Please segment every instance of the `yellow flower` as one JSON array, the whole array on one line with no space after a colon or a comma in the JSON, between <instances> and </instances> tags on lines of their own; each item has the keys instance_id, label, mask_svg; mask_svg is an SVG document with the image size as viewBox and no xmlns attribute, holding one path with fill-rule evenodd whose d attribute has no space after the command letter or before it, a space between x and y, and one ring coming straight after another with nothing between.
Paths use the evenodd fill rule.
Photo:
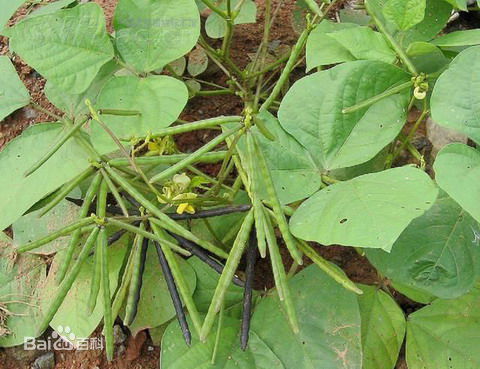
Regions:
<instances>
[{"instance_id":1,"label":"yellow flower","mask_svg":"<svg viewBox=\"0 0 480 369\"><path fill-rule=\"evenodd\" d=\"M186 203L181 203L177 208L176 212L179 214L183 214L185 212L190 214L194 214L195 213L195 209L192 204Z\"/></svg>"}]
</instances>

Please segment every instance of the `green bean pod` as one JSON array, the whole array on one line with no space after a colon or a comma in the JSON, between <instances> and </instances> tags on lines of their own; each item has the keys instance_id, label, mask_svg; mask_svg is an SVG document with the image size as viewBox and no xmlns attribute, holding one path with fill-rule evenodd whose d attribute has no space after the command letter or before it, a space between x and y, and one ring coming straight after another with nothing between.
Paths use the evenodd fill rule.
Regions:
<instances>
[{"instance_id":1,"label":"green bean pod","mask_svg":"<svg viewBox=\"0 0 480 369\"><path fill-rule=\"evenodd\" d=\"M256 233L258 249L261 257L265 259L267 246L266 247L265 222L265 215L263 205L259 197L260 190L257 174L259 169L255 163L255 154L252 133L248 132L246 136L249 173L250 185L250 195L252 198L252 204L253 204Z\"/></svg>"},{"instance_id":2,"label":"green bean pod","mask_svg":"<svg viewBox=\"0 0 480 369\"><path fill-rule=\"evenodd\" d=\"M220 310L224 300L226 291L232 280L246 246L253 223L254 219L253 210L250 210L244 220L227 259L224 270L220 277L201 330L200 336L200 340L204 342L211 330L215 320L216 315Z\"/></svg>"},{"instance_id":3,"label":"green bean pod","mask_svg":"<svg viewBox=\"0 0 480 369\"><path fill-rule=\"evenodd\" d=\"M89 298L87 304L87 310L89 314L92 314L95 309L100 288L101 270L101 257L100 246L99 244L101 239L97 238L97 244L95 248L94 262L93 273L91 281Z\"/></svg>"},{"instance_id":4,"label":"green bean pod","mask_svg":"<svg viewBox=\"0 0 480 369\"><path fill-rule=\"evenodd\" d=\"M174 251L184 256L191 256L191 253L170 241L157 235L140 228L124 222L111 218L107 218L107 222L111 224L124 229L130 232L135 233L144 237L158 242L162 242L169 246ZM151 219L152 223L156 219Z\"/></svg>"},{"instance_id":5,"label":"green bean pod","mask_svg":"<svg viewBox=\"0 0 480 369\"><path fill-rule=\"evenodd\" d=\"M309 245L303 240L299 240L299 245L302 251L321 269L338 283L348 290L360 295L363 294L362 290L357 287L354 282L349 279L343 272L342 270L337 267L333 265L322 257Z\"/></svg>"},{"instance_id":6,"label":"green bean pod","mask_svg":"<svg viewBox=\"0 0 480 369\"><path fill-rule=\"evenodd\" d=\"M64 186L55 197L55 198L48 203L43 209L39 216L40 217L44 216L47 213L52 209L60 202L75 188L83 181L91 175L94 171L94 167L89 167L79 175L71 181Z\"/></svg>"},{"instance_id":7,"label":"green bean pod","mask_svg":"<svg viewBox=\"0 0 480 369\"><path fill-rule=\"evenodd\" d=\"M112 194L117 202L118 205L122 211L123 215L127 217L129 216L128 210L126 205L118 190L115 185L110 178L109 178L104 169L100 169L100 170L105 181Z\"/></svg>"},{"instance_id":8,"label":"green bean pod","mask_svg":"<svg viewBox=\"0 0 480 369\"><path fill-rule=\"evenodd\" d=\"M138 235L135 239L135 252L133 260L132 277L128 293L125 315L124 324L130 326L134 320L137 312L138 304L140 297L141 288L143 280L143 274L145 266L146 256L148 245L148 241L144 243L145 239L142 235ZM142 223L140 227L144 229L144 224Z\"/></svg>"},{"instance_id":9,"label":"green bean pod","mask_svg":"<svg viewBox=\"0 0 480 369\"><path fill-rule=\"evenodd\" d=\"M46 244L60 237L71 234L76 230L87 226L95 222L95 220L92 216L87 218L84 218L77 221L56 231L56 232L50 234L38 240L22 245L18 247L17 252L21 253L25 252L30 251Z\"/></svg>"},{"instance_id":10,"label":"green bean pod","mask_svg":"<svg viewBox=\"0 0 480 369\"><path fill-rule=\"evenodd\" d=\"M294 333L299 333L298 321L295 308L291 297L286 275L274 230L269 218L267 216L265 226L265 230L267 238L267 243L270 256L273 273L279 299L284 303L289 323Z\"/></svg>"},{"instance_id":11,"label":"green bean pod","mask_svg":"<svg viewBox=\"0 0 480 369\"><path fill-rule=\"evenodd\" d=\"M60 285L56 294L40 325L39 330L37 333L40 334L46 329L61 305L79 273L84 263L88 257L97 239L99 228L95 227L91 232L84 245L77 259L72 268Z\"/></svg>"},{"instance_id":12,"label":"green bean pod","mask_svg":"<svg viewBox=\"0 0 480 369\"><path fill-rule=\"evenodd\" d=\"M57 282L61 283L65 276L71 263L75 248L79 241L82 234L82 229L80 228L73 232L67 248L65 259L59 269L57 276ZM85 218L88 214L90 205L98 190L101 180L102 176L98 172L93 179L88 189L84 200L79 213L79 218Z\"/></svg>"},{"instance_id":13,"label":"green bean pod","mask_svg":"<svg viewBox=\"0 0 480 369\"><path fill-rule=\"evenodd\" d=\"M113 321L110 288L109 273L107 253L107 236L106 229L102 227L99 234L97 248L99 248L101 271L101 285L103 293L103 302L104 324L104 331L106 350L107 358L110 362L113 358L114 343L113 340Z\"/></svg>"},{"instance_id":14,"label":"green bean pod","mask_svg":"<svg viewBox=\"0 0 480 369\"><path fill-rule=\"evenodd\" d=\"M47 153L42 156L41 159L36 162L30 169L26 171L25 176L26 177L30 175L37 170L56 153L67 140L77 133L80 129L89 119L85 119L70 127L68 131L61 135L60 139L49 149Z\"/></svg>"},{"instance_id":15,"label":"green bean pod","mask_svg":"<svg viewBox=\"0 0 480 369\"><path fill-rule=\"evenodd\" d=\"M241 126L233 129L225 132L216 137L200 148L181 161L173 165L167 169L161 172L150 179L150 183L158 182L169 178L175 174L189 165L195 162L197 158L203 155L212 150L218 145L223 142L227 138L239 130Z\"/></svg>"},{"instance_id":16,"label":"green bean pod","mask_svg":"<svg viewBox=\"0 0 480 369\"><path fill-rule=\"evenodd\" d=\"M219 257L225 259L229 256L226 252L209 242L201 239L177 223L159 209L151 202L147 199L122 176L109 166L105 166L105 170L109 173L110 177L146 209L151 213L157 217L162 227L170 231L198 244Z\"/></svg>"},{"instance_id":17,"label":"green bean pod","mask_svg":"<svg viewBox=\"0 0 480 369\"><path fill-rule=\"evenodd\" d=\"M253 135L252 137L257 159L258 161L260 172L262 175L266 188L278 226L288 249L292 257L299 265L303 265L302 254L297 248L295 239L290 232L288 224L280 202L277 195L271 175L270 171L262 151L259 147Z\"/></svg>"},{"instance_id":18,"label":"green bean pod","mask_svg":"<svg viewBox=\"0 0 480 369\"><path fill-rule=\"evenodd\" d=\"M178 264L176 257L170 248L166 246L163 242L159 242L161 248L164 254L168 264L170 268L179 292L186 307L189 313L194 326L198 334L200 334L201 327L201 321L200 316L192 297L193 293L188 286ZM161 238L166 238L162 234L163 232L154 222L150 222L153 232Z\"/></svg>"}]
</instances>

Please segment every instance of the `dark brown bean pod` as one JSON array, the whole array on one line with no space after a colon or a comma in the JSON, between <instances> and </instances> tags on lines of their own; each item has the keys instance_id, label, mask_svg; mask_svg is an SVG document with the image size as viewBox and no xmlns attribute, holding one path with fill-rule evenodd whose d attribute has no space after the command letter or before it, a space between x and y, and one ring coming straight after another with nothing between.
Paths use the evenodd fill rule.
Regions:
<instances>
[{"instance_id":1,"label":"dark brown bean pod","mask_svg":"<svg viewBox=\"0 0 480 369\"><path fill-rule=\"evenodd\" d=\"M222 274L224 267L224 265L215 259L208 253L203 249L193 242L186 239L178 235L168 232L172 237L176 239L180 246L185 249L205 263L219 274ZM244 287L245 283L235 275L232 280L234 284L240 287Z\"/></svg>"},{"instance_id":2,"label":"dark brown bean pod","mask_svg":"<svg viewBox=\"0 0 480 369\"><path fill-rule=\"evenodd\" d=\"M253 288L254 270L256 261L258 254L256 235L254 228L253 227L250 233L249 243L246 255L246 272L245 270L246 277L244 294L243 299L243 309L241 331L240 338L241 344L241 348L244 352L248 345L250 326L252 307L252 298Z\"/></svg>"},{"instance_id":3,"label":"dark brown bean pod","mask_svg":"<svg viewBox=\"0 0 480 369\"><path fill-rule=\"evenodd\" d=\"M168 288L170 293L171 297L176 313L178 321L187 345L190 346L191 344L191 333L189 329L185 314L179 294L173 276L162 249L158 242L155 242L155 245L159 260L160 265Z\"/></svg>"}]
</instances>

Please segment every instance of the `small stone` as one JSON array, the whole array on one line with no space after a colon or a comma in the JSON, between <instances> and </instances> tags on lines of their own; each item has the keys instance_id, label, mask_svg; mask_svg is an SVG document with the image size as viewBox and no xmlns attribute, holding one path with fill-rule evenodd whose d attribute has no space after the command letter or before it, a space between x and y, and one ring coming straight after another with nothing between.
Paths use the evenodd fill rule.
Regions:
<instances>
[{"instance_id":1,"label":"small stone","mask_svg":"<svg viewBox=\"0 0 480 369\"><path fill-rule=\"evenodd\" d=\"M23 112L26 119L33 119L37 117L38 116L38 112L34 109L27 107L23 109Z\"/></svg>"},{"instance_id":2,"label":"small stone","mask_svg":"<svg viewBox=\"0 0 480 369\"><path fill-rule=\"evenodd\" d=\"M467 143L468 137L463 134L445 127L439 125L430 118L427 121L427 136L433 146L432 153L433 158L445 145L455 142Z\"/></svg>"},{"instance_id":3,"label":"small stone","mask_svg":"<svg viewBox=\"0 0 480 369\"><path fill-rule=\"evenodd\" d=\"M114 343L116 345L122 344L126 340L126 336L121 327L119 326L121 325L116 325L113 327L113 331Z\"/></svg>"},{"instance_id":4,"label":"small stone","mask_svg":"<svg viewBox=\"0 0 480 369\"><path fill-rule=\"evenodd\" d=\"M53 352L49 352L39 357L35 360L33 364L32 369L53 369L55 365L55 359L54 354Z\"/></svg>"},{"instance_id":5,"label":"small stone","mask_svg":"<svg viewBox=\"0 0 480 369\"><path fill-rule=\"evenodd\" d=\"M29 363L44 353L43 351L35 350L25 350L23 345L7 348L4 349L5 356L6 355L16 360L19 364L24 363ZM25 367L27 367L27 364L25 364Z\"/></svg>"}]
</instances>

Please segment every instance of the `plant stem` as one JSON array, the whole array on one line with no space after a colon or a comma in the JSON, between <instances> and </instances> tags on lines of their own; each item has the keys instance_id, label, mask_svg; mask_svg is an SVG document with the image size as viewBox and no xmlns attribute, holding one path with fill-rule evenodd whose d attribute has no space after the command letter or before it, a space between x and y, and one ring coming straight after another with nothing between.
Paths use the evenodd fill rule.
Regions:
<instances>
[{"instance_id":1,"label":"plant stem","mask_svg":"<svg viewBox=\"0 0 480 369\"><path fill-rule=\"evenodd\" d=\"M357 104L347 108L344 108L342 111L343 114L349 114L370 106L383 99L401 92L412 87L413 83L412 81L409 81L388 89L382 93L365 100Z\"/></svg>"},{"instance_id":2,"label":"plant stem","mask_svg":"<svg viewBox=\"0 0 480 369\"><path fill-rule=\"evenodd\" d=\"M221 9L215 5L212 1L208 0L201 0L205 5L220 16L225 19L228 19L228 15Z\"/></svg>"},{"instance_id":3,"label":"plant stem","mask_svg":"<svg viewBox=\"0 0 480 369\"><path fill-rule=\"evenodd\" d=\"M373 12L370 12L370 16L371 16L380 32L383 33L395 51L412 75L413 74L414 76L418 75L418 71L401 46L397 42L394 37L390 34L384 25Z\"/></svg>"},{"instance_id":4,"label":"plant stem","mask_svg":"<svg viewBox=\"0 0 480 369\"><path fill-rule=\"evenodd\" d=\"M30 101L30 106L42 113L46 114L52 118L58 121L64 120L62 119L64 118L50 111L38 104L32 101L31 103Z\"/></svg>"}]
</instances>

